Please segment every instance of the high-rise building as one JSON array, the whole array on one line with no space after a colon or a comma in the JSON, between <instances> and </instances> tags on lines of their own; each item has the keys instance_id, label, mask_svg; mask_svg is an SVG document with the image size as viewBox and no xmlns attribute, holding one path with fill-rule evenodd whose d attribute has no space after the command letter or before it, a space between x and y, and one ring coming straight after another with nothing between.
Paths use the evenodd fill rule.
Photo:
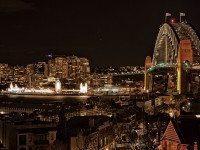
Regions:
<instances>
[{"instance_id":1,"label":"high-rise building","mask_svg":"<svg viewBox=\"0 0 200 150\"><path fill-rule=\"evenodd\" d=\"M68 75L70 79L76 79L80 70L79 69L80 60L79 59L77 56L69 56L67 57L68 65Z\"/></svg>"},{"instance_id":2,"label":"high-rise building","mask_svg":"<svg viewBox=\"0 0 200 150\"><path fill-rule=\"evenodd\" d=\"M3 77L4 77L6 73L6 69L8 68L8 64L0 64L0 76Z\"/></svg>"},{"instance_id":3,"label":"high-rise building","mask_svg":"<svg viewBox=\"0 0 200 150\"><path fill-rule=\"evenodd\" d=\"M64 79L68 77L68 63L66 58L62 57L56 57L55 60L55 66L56 74L56 78Z\"/></svg>"},{"instance_id":4,"label":"high-rise building","mask_svg":"<svg viewBox=\"0 0 200 150\"><path fill-rule=\"evenodd\" d=\"M76 56L69 56L68 58L67 56L68 64L68 75L70 79L82 82L86 82L89 81L90 70L89 61L88 59L84 58L79 58Z\"/></svg>"},{"instance_id":5,"label":"high-rise building","mask_svg":"<svg viewBox=\"0 0 200 150\"><path fill-rule=\"evenodd\" d=\"M32 85L32 78L35 72L34 71L34 64L28 64L26 67L26 74L28 85L30 88Z\"/></svg>"},{"instance_id":6,"label":"high-rise building","mask_svg":"<svg viewBox=\"0 0 200 150\"><path fill-rule=\"evenodd\" d=\"M47 66L46 62L36 62L38 63L28 65L27 68L26 72L28 76L27 79L30 87L39 87L44 83L42 82L46 82L48 75L48 64Z\"/></svg>"},{"instance_id":7,"label":"high-rise building","mask_svg":"<svg viewBox=\"0 0 200 150\"><path fill-rule=\"evenodd\" d=\"M5 83L8 81L6 80L12 81L13 79L13 68L9 66L8 65L8 64L1 63L0 66L0 83Z\"/></svg>"},{"instance_id":8,"label":"high-rise building","mask_svg":"<svg viewBox=\"0 0 200 150\"><path fill-rule=\"evenodd\" d=\"M90 71L89 60L85 58L80 58L80 76L84 79L88 79L90 74Z\"/></svg>"},{"instance_id":9,"label":"high-rise building","mask_svg":"<svg viewBox=\"0 0 200 150\"><path fill-rule=\"evenodd\" d=\"M14 82L19 84L19 85L23 86L26 82L25 74L26 70L24 66L14 66L13 69L13 76L14 74L13 78L14 76L13 80Z\"/></svg>"},{"instance_id":10,"label":"high-rise building","mask_svg":"<svg viewBox=\"0 0 200 150\"><path fill-rule=\"evenodd\" d=\"M33 75L34 73L34 64L28 64L26 67L26 74L29 75Z\"/></svg>"},{"instance_id":11,"label":"high-rise building","mask_svg":"<svg viewBox=\"0 0 200 150\"><path fill-rule=\"evenodd\" d=\"M39 62L34 65L34 70L35 74L40 75L44 75L46 78L48 75L48 68L46 62Z\"/></svg>"},{"instance_id":12,"label":"high-rise building","mask_svg":"<svg viewBox=\"0 0 200 150\"><path fill-rule=\"evenodd\" d=\"M55 77L56 74L55 61L54 59L50 59L48 62L48 67L49 77Z\"/></svg>"},{"instance_id":13,"label":"high-rise building","mask_svg":"<svg viewBox=\"0 0 200 150\"><path fill-rule=\"evenodd\" d=\"M58 78L61 79L66 79L68 76L68 63L66 58L64 57L57 57L54 59L52 59L48 61L49 76L52 77Z\"/></svg>"}]
</instances>

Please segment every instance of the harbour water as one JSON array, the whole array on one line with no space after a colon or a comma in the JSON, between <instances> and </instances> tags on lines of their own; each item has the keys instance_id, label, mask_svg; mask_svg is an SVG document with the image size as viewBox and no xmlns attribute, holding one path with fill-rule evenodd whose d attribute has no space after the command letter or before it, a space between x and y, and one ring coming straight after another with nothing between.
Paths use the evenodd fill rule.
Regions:
<instances>
[{"instance_id":1,"label":"harbour water","mask_svg":"<svg viewBox=\"0 0 200 150\"><path fill-rule=\"evenodd\" d=\"M60 102L77 101L83 101L90 97L91 96L83 95L68 95L70 96L62 95L44 95L46 96L40 95L21 95L9 94L11 95L7 94L9 95L2 95L0 96L0 100L5 99L9 100L10 101L16 101L21 100L19 101L34 102Z\"/></svg>"},{"instance_id":2,"label":"harbour water","mask_svg":"<svg viewBox=\"0 0 200 150\"><path fill-rule=\"evenodd\" d=\"M70 107L70 106L75 107L80 104L85 102L89 97L90 96L59 96L61 95L51 96L33 95L14 95L10 94L12 95L0 95L0 112L8 113L9 112L23 112L30 113L34 111L35 110L42 110L40 111L46 110L55 109L63 104Z\"/></svg>"}]
</instances>

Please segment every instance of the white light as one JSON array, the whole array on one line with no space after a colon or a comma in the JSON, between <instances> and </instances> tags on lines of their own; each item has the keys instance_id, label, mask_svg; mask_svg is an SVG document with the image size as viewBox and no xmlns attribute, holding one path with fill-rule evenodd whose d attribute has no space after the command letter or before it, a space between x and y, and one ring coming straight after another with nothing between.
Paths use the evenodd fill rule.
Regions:
<instances>
[{"instance_id":1,"label":"white light","mask_svg":"<svg viewBox=\"0 0 200 150\"><path fill-rule=\"evenodd\" d=\"M173 112L170 112L169 114L172 119L174 116Z\"/></svg>"},{"instance_id":2,"label":"white light","mask_svg":"<svg viewBox=\"0 0 200 150\"><path fill-rule=\"evenodd\" d=\"M16 83L13 87L12 81L10 85L10 86L7 91L13 93L22 93L24 90L24 88L21 88L16 85Z\"/></svg>"},{"instance_id":3,"label":"white light","mask_svg":"<svg viewBox=\"0 0 200 150\"><path fill-rule=\"evenodd\" d=\"M81 82L80 87L80 93L87 93L87 84L86 82L84 86Z\"/></svg>"},{"instance_id":4,"label":"white light","mask_svg":"<svg viewBox=\"0 0 200 150\"><path fill-rule=\"evenodd\" d=\"M5 112L3 111L1 111L0 114L5 114Z\"/></svg>"},{"instance_id":5,"label":"white light","mask_svg":"<svg viewBox=\"0 0 200 150\"><path fill-rule=\"evenodd\" d=\"M196 115L196 118L200 118L200 115Z\"/></svg>"},{"instance_id":6,"label":"white light","mask_svg":"<svg viewBox=\"0 0 200 150\"><path fill-rule=\"evenodd\" d=\"M55 91L56 93L60 93L62 91L61 86L61 82L58 80L56 80L55 85Z\"/></svg>"}]
</instances>

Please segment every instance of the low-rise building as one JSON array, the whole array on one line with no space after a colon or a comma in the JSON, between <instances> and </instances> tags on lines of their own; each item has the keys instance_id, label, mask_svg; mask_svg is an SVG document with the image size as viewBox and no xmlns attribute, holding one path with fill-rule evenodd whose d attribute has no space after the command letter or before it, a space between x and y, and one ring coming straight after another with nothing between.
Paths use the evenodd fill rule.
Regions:
<instances>
[{"instance_id":1,"label":"low-rise building","mask_svg":"<svg viewBox=\"0 0 200 150\"><path fill-rule=\"evenodd\" d=\"M56 138L55 148L60 148L60 150L66 150L64 149L71 150L78 150L82 149L87 150L110 150L114 148L114 133L113 126L111 122L109 117L105 116L77 116L70 119L66 122L61 123L58 125L57 140Z\"/></svg>"},{"instance_id":2,"label":"low-rise building","mask_svg":"<svg viewBox=\"0 0 200 150\"><path fill-rule=\"evenodd\" d=\"M56 124L51 123L47 123L39 121L23 121L21 122L17 121L5 120L1 120L0 123L0 139L2 140L2 144L7 148L10 150L33 150L37 149L44 150L51 150L51 146L56 139Z\"/></svg>"},{"instance_id":3,"label":"low-rise building","mask_svg":"<svg viewBox=\"0 0 200 150\"><path fill-rule=\"evenodd\" d=\"M158 150L198 150L198 149L200 146L200 119L198 115L194 115L188 114L186 115L182 115L178 120L172 119L170 121L161 139L160 145L158 146Z\"/></svg>"}]
</instances>

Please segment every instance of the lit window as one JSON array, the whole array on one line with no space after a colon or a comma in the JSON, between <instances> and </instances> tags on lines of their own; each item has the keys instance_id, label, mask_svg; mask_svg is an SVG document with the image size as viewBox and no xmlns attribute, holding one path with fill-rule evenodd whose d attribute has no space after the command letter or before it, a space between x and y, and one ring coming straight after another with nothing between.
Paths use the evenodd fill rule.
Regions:
<instances>
[{"instance_id":1,"label":"lit window","mask_svg":"<svg viewBox=\"0 0 200 150\"><path fill-rule=\"evenodd\" d=\"M103 139L100 139L100 147L103 147Z\"/></svg>"}]
</instances>

